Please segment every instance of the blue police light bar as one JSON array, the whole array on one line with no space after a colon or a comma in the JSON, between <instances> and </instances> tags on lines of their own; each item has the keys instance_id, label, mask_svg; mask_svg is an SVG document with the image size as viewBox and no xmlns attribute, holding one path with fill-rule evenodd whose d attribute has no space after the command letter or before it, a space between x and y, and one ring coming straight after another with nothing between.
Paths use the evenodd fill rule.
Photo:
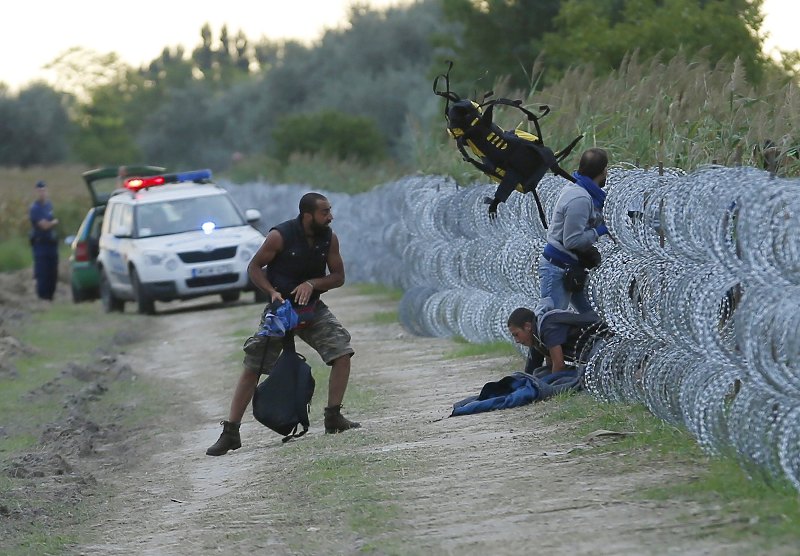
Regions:
<instances>
[{"instance_id":1,"label":"blue police light bar","mask_svg":"<svg viewBox=\"0 0 800 556\"><path fill-rule=\"evenodd\" d=\"M132 191L171 183L190 182L200 182L211 179L212 173L210 169L198 170L140 178L130 178L124 181L124 186Z\"/></svg>"},{"instance_id":2,"label":"blue police light bar","mask_svg":"<svg viewBox=\"0 0 800 556\"><path fill-rule=\"evenodd\" d=\"M198 170L183 172L175 174L177 182L197 181L210 180L212 177L212 171L209 169L201 169L203 170Z\"/></svg>"}]
</instances>

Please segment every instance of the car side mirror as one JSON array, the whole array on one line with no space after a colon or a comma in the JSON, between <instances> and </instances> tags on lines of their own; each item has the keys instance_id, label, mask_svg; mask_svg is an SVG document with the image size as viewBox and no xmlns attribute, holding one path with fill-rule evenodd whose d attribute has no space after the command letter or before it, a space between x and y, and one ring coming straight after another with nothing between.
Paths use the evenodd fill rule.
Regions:
<instances>
[{"instance_id":1,"label":"car side mirror","mask_svg":"<svg viewBox=\"0 0 800 556\"><path fill-rule=\"evenodd\" d=\"M248 223L253 224L261 219L261 214L259 210L255 209L247 209L245 212L245 216Z\"/></svg>"},{"instance_id":2,"label":"car side mirror","mask_svg":"<svg viewBox=\"0 0 800 556\"><path fill-rule=\"evenodd\" d=\"M112 234L117 237L131 237L131 230L126 226L119 225L112 230Z\"/></svg>"}]
</instances>

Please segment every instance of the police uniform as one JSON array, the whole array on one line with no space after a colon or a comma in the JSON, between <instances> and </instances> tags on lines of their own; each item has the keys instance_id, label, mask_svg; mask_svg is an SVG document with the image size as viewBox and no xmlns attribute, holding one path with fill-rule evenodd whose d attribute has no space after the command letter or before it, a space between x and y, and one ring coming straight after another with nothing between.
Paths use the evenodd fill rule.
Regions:
<instances>
[{"instance_id":1,"label":"police uniform","mask_svg":"<svg viewBox=\"0 0 800 556\"><path fill-rule=\"evenodd\" d=\"M36 224L42 220L51 221L55 219L52 204L50 200L41 201L37 200L31 206L29 210L29 217L32 227L30 234L30 242L32 246L37 295L40 299L53 300L58 274L58 240L55 229L43 230Z\"/></svg>"}]
</instances>

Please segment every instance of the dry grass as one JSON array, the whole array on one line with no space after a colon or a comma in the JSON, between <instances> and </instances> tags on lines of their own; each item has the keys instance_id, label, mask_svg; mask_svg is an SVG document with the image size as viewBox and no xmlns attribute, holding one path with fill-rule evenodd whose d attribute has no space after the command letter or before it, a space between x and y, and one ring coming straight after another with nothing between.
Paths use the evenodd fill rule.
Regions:
<instances>
[{"instance_id":1,"label":"dry grass","mask_svg":"<svg viewBox=\"0 0 800 556\"><path fill-rule=\"evenodd\" d=\"M798 147L798 137L792 136L800 123L800 97L796 83L773 77L757 89L748 83L741 64L720 64L711 69L706 62L692 62L679 55L668 61L641 61L634 55L627 59L619 70L605 77L595 77L591 71L579 68L570 71L559 83L536 96L536 101L550 104L554 111L554 118L546 123L548 130L552 130L550 144L560 147L580 132L586 134L582 147L599 146L609 149L615 160L650 166L658 163L690 170L712 162L732 166L738 163L759 166L763 163L757 149L768 139L774 141L784 152ZM795 164L783 171L797 173L798 168Z\"/></svg>"},{"instance_id":2,"label":"dry grass","mask_svg":"<svg viewBox=\"0 0 800 556\"><path fill-rule=\"evenodd\" d=\"M778 175L800 175L800 161L789 153L800 148L800 136L795 131L800 125L800 94L797 83L777 75L768 78L757 88L748 83L742 65L721 63L712 68L705 62L688 60L680 54L668 61L652 60L642 61L634 54L626 59L618 71L599 77L588 67L578 67L571 70L558 82L532 94L504 93L514 98L524 98L526 106L534 108L546 103L553 111L541 121L545 143L555 149L565 146L578 134L586 136L563 165L567 169L574 169L581 150L593 146L607 148L614 162L627 162L649 167L660 163L688 170L714 163L731 166L739 164L761 166L763 162L759 149L768 139L774 141L782 155ZM480 176L468 164L461 162L453 141L440 134L442 139L437 148L427 148L417 159L425 172L451 174L463 183ZM495 121L506 130L526 124L517 110L505 108L495 111ZM503 91L503 83L498 83L494 90ZM453 172L454 164L463 167ZM445 122L440 119L442 134Z\"/></svg>"},{"instance_id":3,"label":"dry grass","mask_svg":"<svg viewBox=\"0 0 800 556\"><path fill-rule=\"evenodd\" d=\"M0 229L0 241L26 236L30 227L28 220L28 208L35 198L34 186L37 181L44 180L48 185L49 194L57 216L62 223L60 231L62 237L74 233L91 205L89 193L80 175L89 168L77 165L60 165L50 167L10 168L0 167L0 219L4 224Z\"/></svg>"}]
</instances>

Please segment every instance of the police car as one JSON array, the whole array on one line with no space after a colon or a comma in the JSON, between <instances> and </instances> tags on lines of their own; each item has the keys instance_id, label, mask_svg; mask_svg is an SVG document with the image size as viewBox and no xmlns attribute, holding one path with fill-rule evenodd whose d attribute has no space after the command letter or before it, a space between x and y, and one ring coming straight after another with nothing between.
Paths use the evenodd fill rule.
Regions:
<instances>
[{"instance_id":1,"label":"police car","mask_svg":"<svg viewBox=\"0 0 800 556\"><path fill-rule=\"evenodd\" d=\"M246 271L248 263L264 240L264 235L251 225L261 218L259 210L249 209L243 213L226 191L212 182L209 169L182 173L130 178L124 180L124 187L108 198L100 236L97 263L100 279L100 296L105 312L123 311L126 301L134 302L139 313L155 314L155 301L184 300L217 293L226 302L237 301L242 291L255 291L255 301L263 301L266 296L251 285Z\"/></svg>"}]
</instances>

